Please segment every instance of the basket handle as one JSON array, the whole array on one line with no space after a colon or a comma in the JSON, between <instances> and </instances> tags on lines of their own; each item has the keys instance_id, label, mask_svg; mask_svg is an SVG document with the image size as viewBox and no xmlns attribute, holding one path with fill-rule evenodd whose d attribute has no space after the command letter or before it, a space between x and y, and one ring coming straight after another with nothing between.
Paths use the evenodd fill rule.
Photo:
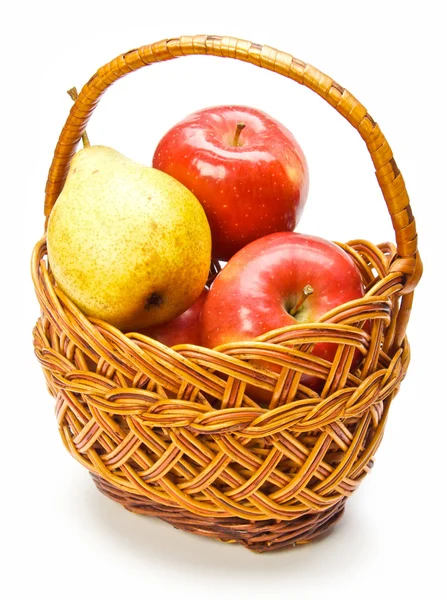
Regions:
<instances>
[{"instance_id":1,"label":"basket handle","mask_svg":"<svg viewBox=\"0 0 447 600\"><path fill-rule=\"evenodd\" d=\"M47 219L55 202L63 187L71 159L93 111L101 96L109 86L128 73L150 64L186 55L213 55L241 60L283 75L311 89L333 106L359 133L365 142L376 170L376 175L390 215L395 233L397 248L397 254L389 270L402 273L406 279L400 294L407 294L414 290L422 274L422 265L417 248L417 238L416 227L404 181L395 161L390 147L379 127L362 104L344 88L314 67L274 48L227 36L196 35L167 39L129 51L120 55L99 69L82 89L72 108L59 138L47 179L44 213Z\"/></svg>"}]
</instances>

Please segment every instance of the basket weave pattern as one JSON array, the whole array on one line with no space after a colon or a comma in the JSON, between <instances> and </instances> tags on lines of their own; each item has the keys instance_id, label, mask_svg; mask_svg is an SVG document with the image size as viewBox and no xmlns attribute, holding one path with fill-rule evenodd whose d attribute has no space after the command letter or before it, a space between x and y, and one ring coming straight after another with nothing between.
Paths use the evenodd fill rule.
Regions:
<instances>
[{"instance_id":1,"label":"basket weave pattern","mask_svg":"<svg viewBox=\"0 0 447 600\"><path fill-rule=\"evenodd\" d=\"M47 218L64 184L71 157L101 94L118 78L145 65L186 54L211 54L244 60L292 78L325 98L359 131L370 151L396 234L397 247L389 243L377 246L361 239L340 245L353 257L362 274L367 292L364 298L343 305L326 314L318 323L297 325L270 332L253 341L231 343L213 350L190 345L179 346L174 350L138 333L124 334L104 322L86 317L55 284L47 262L45 237L35 247L31 269L42 314L34 329L35 353L42 366L49 390L56 400L56 413L61 436L68 451L91 472L98 489L130 510L163 518L177 527L226 541L237 541L254 550L263 551L312 540L338 519L348 498L372 467L374 455L381 441L389 407L407 370L410 350L405 336L414 290L422 271L416 244L416 230L403 180L384 136L364 107L347 91L314 68L282 52L242 40L213 36L197 36L166 40L128 52L99 70L82 90L71 111L58 143L48 179L45 212ZM332 363L314 356L309 351L321 341L338 345ZM300 382L303 373L325 380L320 394ZM260 405L249 391L259 387L270 398L268 405ZM355 370L351 369L354 353L360 352L363 360Z\"/></svg>"}]
</instances>

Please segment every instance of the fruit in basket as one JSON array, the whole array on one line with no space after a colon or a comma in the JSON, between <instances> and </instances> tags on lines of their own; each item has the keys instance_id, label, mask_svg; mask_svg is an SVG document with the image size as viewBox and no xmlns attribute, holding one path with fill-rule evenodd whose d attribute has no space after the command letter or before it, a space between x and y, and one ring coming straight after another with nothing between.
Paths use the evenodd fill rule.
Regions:
<instances>
[{"instance_id":1,"label":"fruit in basket","mask_svg":"<svg viewBox=\"0 0 447 600\"><path fill-rule=\"evenodd\" d=\"M250 340L271 330L301 323L315 322L325 313L343 303L360 298L364 295L364 287L360 272L350 256L334 243L318 237L291 232L280 232L256 240L238 252L227 264L214 281L203 309L201 319L202 339L205 346L212 348L229 342ZM330 361L335 356L336 344L319 342L313 347L312 354ZM316 378L304 375L301 382L317 390L320 382Z\"/></svg>"},{"instance_id":2,"label":"fruit in basket","mask_svg":"<svg viewBox=\"0 0 447 600\"><path fill-rule=\"evenodd\" d=\"M204 303L209 290L205 288L195 302L184 312L169 322L157 325L151 328L145 328L139 332L160 342L170 347L182 344L190 344L201 345L200 324L200 318Z\"/></svg>"},{"instance_id":3,"label":"fruit in basket","mask_svg":"<svg viewBox=\"0 0 447 600\"><path fill-rule=\"evenodd\" d=\"M153 156L153 166L173 176L195 194L205 209L212 232L212 254L215 259L227 260L246 244L258 238L277 231L293 231L298 223L306 201L308 190L308 171L306 159L298 143L290 131L280 123L262 111L242 106L220 106L196 111L169 130L159 143Z\"/></svg>"},{"instance_id":4,"label":"fruit in basket","mask_svg":"<svg viewBox=\"0 0 447 600\"><path fill-rule=\"evenodd\" d=\"M169 321L187 309L203 291L209 271L211 247L210 229L202 206L187 188L170 176L160 171L133 161L111 148L102 146L90 146L80 150L73 158L64 187L51 213L48 224L47 239L49 264L58 285L86 315L98 318L126 331L139 329Z\"/></svg>"}]
</instances>

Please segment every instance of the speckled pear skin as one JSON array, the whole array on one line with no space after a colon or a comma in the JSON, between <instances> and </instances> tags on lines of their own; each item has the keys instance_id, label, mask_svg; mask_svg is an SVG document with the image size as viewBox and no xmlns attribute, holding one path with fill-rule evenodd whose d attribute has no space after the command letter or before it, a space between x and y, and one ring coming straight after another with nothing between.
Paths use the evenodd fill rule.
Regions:
<instances>
[{"instance_id":1,"label":"speckled pear skin","mask_svg":"<svg viewBox=\"0 0 447 600\"><path fill-rule=\"evenodd\" d=\"M105 321L125 331L135 330L166 322L185 311L202 292L209 272L211 251L211 233L204 210L193 194L174 178L156 169L142 165L105 146L92 146L82 149L73 157L64 187L51 213L48 224L47 243L49 263L57 284L85 314Z\"/></svg>"}]
</instances>

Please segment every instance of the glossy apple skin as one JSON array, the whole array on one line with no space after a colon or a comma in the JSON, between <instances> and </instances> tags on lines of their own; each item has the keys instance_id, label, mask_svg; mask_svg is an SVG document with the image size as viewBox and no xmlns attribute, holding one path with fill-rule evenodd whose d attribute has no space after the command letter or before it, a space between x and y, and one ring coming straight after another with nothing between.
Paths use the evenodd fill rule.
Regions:
<instances>
[{"instance_id":1,"label":"glossy apple skin","mask_svg":"<svg viewBox=\"0 0 447 600\"><path fill-rule=\"evenodd\" d=\"M249 340L272 330L300 323L315 322L325 313L343 303L360 298L364 295L364 287L360 272L348 254L332 242L313 236L290 232L273 234L254 241L233 256L214 281L202 311L201 324L203 345L212 348L229 342ZM330 361L335 355L337 344L320 342L313 347L312 354ZM311 285L314 291L305 301L295 317L289 314L300 298L305 285ZM321 389L321 380L303 375L301 380L303 384L317 390Z\"/></svg>"},{"instance_id":2,"label":"glossy apple skin","mask_svg":"<svg viewBox=\"0 0 447 600\"><path fill-rule=\"evenodd\" d=\"M280 123L260 110L242 106L219 106L197 111L173 127L160 141L154 153L153 166L171 175L192 191L204 207L212 233L212 257L221 260L227 260L249 242L271 233L279 231L293 231L298 223L307 198L309 182L307 162L300 146L290 131ZM233 145L238 122L246 124L239 137L239 145Z\"/></svg>"},{"instance_id":3,"label":"glossy apple skin","mask_svg":"<svg viewBox=\"0 0 447 600\"><path fill-rule=\"evenodd\" d=\"M201 345L201 335L200 318L203 307L209 291L205 288L193 305L180 315L168 322L154 327L141 330L139 332L160 342L170 347L182 344L188 344Z\"/></svg>"}]
</instances>

